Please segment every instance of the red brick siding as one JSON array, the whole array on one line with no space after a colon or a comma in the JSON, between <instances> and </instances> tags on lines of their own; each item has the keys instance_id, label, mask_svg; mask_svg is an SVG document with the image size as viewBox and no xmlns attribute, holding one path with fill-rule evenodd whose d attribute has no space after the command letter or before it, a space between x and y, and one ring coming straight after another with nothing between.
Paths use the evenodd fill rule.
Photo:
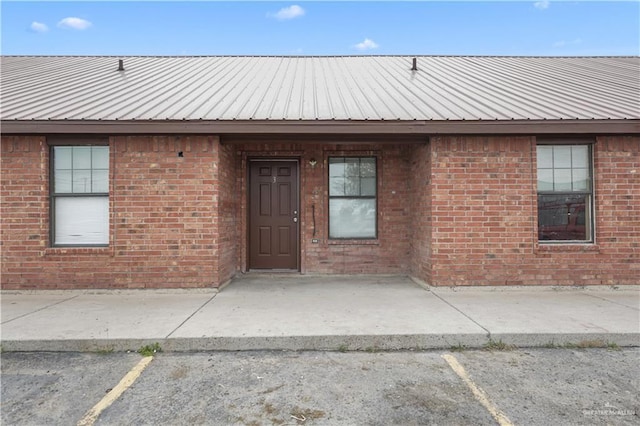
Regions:
<instances>
[{"instance_id":1,"label":"red brick siding","mask_svg":"<svg viewBox=\"0 0 640 426\"><path fill-rule=\"evenodd\" d=\"M238 228L240 223L239 214L239 195L241 192L240 183L237 179L237 160L233 146L220 144L218 152L218 157L215 163L217 178L217 184L214 190L218 199L216 215L212 218L212 222L217 222L216 244L218 253L216 277L215 282L220 285L232 278L239 268L238 255L239 257L240 235Z\"/></svg>"},{"instance_id":2,"label":"red brick siding","mask_svg":"<svg viewBox=\"0 0 640 426\"><path fill-rule=\"evenodd\" d=\"M537 243L537 218L535 137L433 137L432 225L433 271L431 283L435 285L565 285L638 284L640 279L638 242L640 238L640 184L636 173L640 170L639 137L600 137L594 147L596 244L543 245Z\"/></svg>"},{"instance_id":3,"label":"red brick siding","mask_svg":"<svg viewBox=\"0 0 640 426\"><path fill-rule=\"evenodd\" d=\"M129 267L129 272L114 283L128 286L187 287L209 286L215 283L217 267L215 223L217 175L215 168L218 142L215 137L113 137L115 184L112 209L115 213L115 225L114 246L116 259L123 258ZM183 157L177 155L182 151Z\"/></svg>"},{"instance_id":4,"label":"red brick siding","mask_svg":"<svg viewBox=\"0 0 640 426\"><path fill-rule=\"evenodd\" d=\"M431 189L431 151L432 143L415 146L412 151L410 168L411 172L410 180L411 188L410 202L411 212L410 244L411 274L427 282L431 282L432 276L431 224L432 216Z\"/></svg>"},{"instance_id":5,"label":"red brick siding","mask_svg":"<svg viewBox=\"0 0 640 426\"><path fill-rule=\"evenodd\" d=\"M216 183L214 162L218 141L213 137L122 137L111 137L110 194L110 244L108 248L49 248L48 166L49 148L42 137L3 137L2 168L3 241L2 260L2 288L95 288L202 287L217 284L216 229L212 224L216 205L214 190ZM184 157L177 156L182 150Z\"/></svg>"},{"instance_id":6,"label":"red brick siding","mask_svg":"<svg viewBox=\"0 0 640 426\"><path fill-rule=\"evenodd\" d=\"M221 144L215 136L111 136L110 245L106 248L49 248L49 148L43 136L1 136L1 198L2 288L103 288L200 287L221 285L239 270L246 271L247 245L247 159L251 157L292 157L300 159L301 272L306 273L376 273L411 274L435 285L535 285L640 284L640 137L598 137L594 149L596 244L542 245L537 242L535 137L435 137L423 144L310 142L296 143L261 142ZM328 239L327 158L333 155L378 156L378 239L371 241L332 241ZM315 234L312 205L315 209Z\"/></svg>"},{"instance_id":7,"label":"red brick siding","mask_svg":"<svg viewBox=\"0 0 640 426\"><path fill-rule=\"evenodd\" d=\"M0 227L1 257L2 268L0 278L4 287L46 288L52 283L40 283L38 279L43 273L42 256L48 241L48 162L49 156L44 137L12 136L3 136L1 140L0 175L0 216L3 223Z\"/></svg>"},{"instance_id":8,"label":"red brick siding","mask_svg":"<svg viewBox=\"0 0 640 426\"><path fill-rule=\"evenodd\" d=\"M236 146L238 154L243 156L243 166L239 172L239 177L243 182L242 189L246 187L246 158L251 157L300 157L300 167L301 257L301 271L307 273L372 274L387 274L408 273L410 260L409 249L410 198L409 191L410 161L411 147L399 145L316 143L290 144L274 143L249 143ZM328 165L327 160L329 156L373 156L378 156L378 239L372 240L337 241L328 239ZM241 251L243 270L246 269L246 190L244 189L241 208L243 221L238 231L244 236L241 240L243 247ZM316 235L313 235L313 205L315 209ZM313 168L309 163L309 159L315 159L317 163ZM318 239L318 243L312 243L313 238Z\"/></svg>"}]
</instances>

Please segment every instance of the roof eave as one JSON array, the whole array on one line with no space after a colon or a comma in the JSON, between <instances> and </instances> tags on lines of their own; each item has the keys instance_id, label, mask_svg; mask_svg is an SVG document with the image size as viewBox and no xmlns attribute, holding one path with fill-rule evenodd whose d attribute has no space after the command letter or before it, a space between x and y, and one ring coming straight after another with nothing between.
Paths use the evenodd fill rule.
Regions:
<instances>
[{"instance_id":1,"label":"roof eave","mask_svg":"<svg viewBox=\"0 0 640 426\"><path fill-rule=\"evenodd\" d=\"M310 121L298 120L155 120L0 120L1 134L176 134L250 135L255 134L320 134L405 135L473 134L530 134L534 135L581 134L640 134L640 118L636 119L546 120L421 120L314 120Z\"/></svg>"}]
</instances>

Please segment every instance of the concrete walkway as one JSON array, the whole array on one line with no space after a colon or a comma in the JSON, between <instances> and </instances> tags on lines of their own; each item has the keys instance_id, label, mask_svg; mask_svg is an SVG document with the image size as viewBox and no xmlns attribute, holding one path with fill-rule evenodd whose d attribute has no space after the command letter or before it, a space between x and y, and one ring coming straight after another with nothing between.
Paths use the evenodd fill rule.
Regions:
<instances>
[{"instance_id":1,"label":"concrete walkway","mask_svg":"<svg viewBox=\"0 0 640 426\"><path fill-rule=\"evenodd\" d=\"M531 287L450 288L422 287L407 277L391 276L319 276L248 274L236 279L222 290L169 290L2 292L1 341L3 351L111 351L135 350L144 345L158 342L163 349L175 351L275 349L292 350L370 350L477 347L500 341L522 347L534 347L571 344L578 345L615 344L619 346L640 346L640 288L636 286L615 288L607 287L571 288Z\"/></svg>"}]
</instances>

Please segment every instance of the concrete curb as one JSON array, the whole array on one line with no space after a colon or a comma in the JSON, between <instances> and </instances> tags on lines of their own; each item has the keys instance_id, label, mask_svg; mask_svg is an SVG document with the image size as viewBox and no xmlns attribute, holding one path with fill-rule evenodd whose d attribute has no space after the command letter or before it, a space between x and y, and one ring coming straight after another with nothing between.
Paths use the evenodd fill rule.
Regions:
<instances>
[{"instance_id":1,"label":"concrete curb","mask_svg":"<svg viewBox=\"0 0 640 426\"><path fill-rule=\"evenodd\" d=\"M570 346L587 347L591 346L596 347L600 345L612 345L620 347L636 347L640 346L640 333L563 333L559 334L549 333L521 334L497 333L491 335L492 342L500 342L518 347L541 347Z\"/></svg>"},{"instance_id":2,"label":"concrete curb","mask_svg":"<svg viewBox=\"0 0 640 426\"><path fill-rule=\"evenodd\" d=\"M285 336L226 337L117 339L22 340L9 340L1 342L2 352L117 352L136 351L143 346L158 343L164 352L231 351L271 350L294 351L318 350L323 351L368 351L482 349L498 342L522 348L583 347L640 347L640 333L559 333L513 334L503 333L490 335L478 333L471 334L366 335Z\"/></svg>"}]
</instances>

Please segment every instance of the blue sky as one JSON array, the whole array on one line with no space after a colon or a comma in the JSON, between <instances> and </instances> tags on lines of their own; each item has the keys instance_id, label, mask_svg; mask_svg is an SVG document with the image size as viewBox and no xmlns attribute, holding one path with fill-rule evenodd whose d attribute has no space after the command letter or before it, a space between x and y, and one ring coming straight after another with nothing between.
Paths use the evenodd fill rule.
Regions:
<instances>
[{"instance_id":1,"label":"blue sky","mask_svg":"<svg viewBox=\"0 0 640 426\"><path fill-rule=\"evenodd\" d=\"M304 1L282 2L261 1L249 2L196 1L192 2L151 1L35 2L2 0L1 5L1 49L3 55L359 55L540 55L563 56L590 55L640 55L640 2L549 1L543 0L526 1L470 2L455 1L435 2L423 1L395 2L391 1L321 2Z\"/></svg>"}]
</instances>

